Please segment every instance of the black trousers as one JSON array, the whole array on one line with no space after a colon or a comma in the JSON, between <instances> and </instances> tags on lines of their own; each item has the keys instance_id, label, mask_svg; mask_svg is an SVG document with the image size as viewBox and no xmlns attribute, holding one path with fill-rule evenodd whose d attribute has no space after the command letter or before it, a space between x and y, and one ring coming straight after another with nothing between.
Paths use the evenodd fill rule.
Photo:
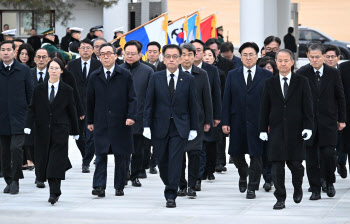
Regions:
<instances>
[{"instance_id":1,"label":"black trousers","mask_svg":"<svg viewBox=\"0 0 350 224\"><path fill-rule=\"evenodd\" d=\"M89 166L95 154L94 136L94 131L91 131L86 128L85 135L85 151L83 159L83 165L88 166Z\"/></svg>"},{"instance_id":2,"label":"black trousers","mask_svg":"<svg viewBox=\"0 0 350 224\"><path fill-rule=\"evenodd\" d=\"M0 142L2 146L1 161L3 175L5 180L7 184L9 184L13 181L18 181L18 180L23 178L22 166L23 160L23 150L22 148L24 143L25 135L23 134L19 134L15 135L0 135Z\"/></svg>"},{"instance_id":3,"label":"black trousers","mask_svg":"<svg viewBox=\"0 0 350 224\"><path fill-rule=\"evenodd\" d=\"M57 196L60 196L61 194L61 180L56 178L49 178L48 180L50 191L50 195L53 194Z\"/></svg>"},{"instance_id":4,"label":"black trousers","mask_svg":"<svg viewBox=\"0 0 350 224\"><path fill-rule=\"evenodd\" d=\"M234 164L238 170L239 175L241 179L246 179L249 174L248 190L258 190L259 188L260 180L262 172L262 157L260 156L250 156L250 166L248 169L248 165L245 158L245 155L237 156L232 157L233 159Z\"/></svg>"},{"instance_id":5,"label":"black trousers","mask_svg":"<svg viewBox=\"0 0 350 224\"><path fill-rule=\"evenodd\" d=\"M23 154L23 165L26 165L27 164L27 160L29 160L33 162L34 164L34 146L32 145L24 145L23 148L24 153Z\"/></svg>"},{"instance_id":6,"label":"black trousers","mask_svg":"<svg viewBox=\"0 0 350 224\"><path fill-rule=\"evenodd\" d=\"M108 156L109 155L106 154L102 155L98 155L96 156L95 165L95 170L93 180L93 188L100 187L106 188L107 178L107 170ZM114 182L114 188L117 190L123 190L125 182L127 161L130 156L128 155L120 154L116 154L114 155L115 161Z\"/></svg>"},{"instance_id":7,"label":"black trousers","mask_svg":"<svg viewBox=\"0 0 350 224\"><path fill-rule=\"evenodd\" d=\"M131 171L130 180L134 180L138 177L140 173L143 169L144 149L145 150L144 144L145 140L144 142L145 137L141 134L135 134L133 135L134 149L134 153L132 154L131 163Z\"/></svg>"},{"instance_id":8,"label":"black trousers","mask_svg":"<svg viewBox=\"0 0 350 224\"><path fill-rule=\"evenodd\" d=\"M226 166L226 135L222 135L222 136L218 142L217 141L216 156L216 165L221 165Z\"/></svg>"},{"instance_id":9,"label":"black trousers","mask_svg":"<svg viewBox=\"0 0 350 224\"><path fill-rule=\"evenodd\" d=\"M79 118L78 122L79 128L79 138L80 139L76 140L76 144L81 153L82 157L83 159L85 155L85 145L86 139L85 135L86 127L86 122L84 118L84 120L80 120Z\"/></svg>"},{"instance_id":10,"label":"black trousers","mask_svg":"<svg viewBox=\"0 0 350 224\"><path fill-rule=\"evenodd\" d=\"M208 174L213 174L215 171L216 159L217 155L216 151L217 147L217 142L204 142L203 145L205 144L206 158L206 170Z\"/></svg>"},{"instance_id":11,"label":"black trousers","mask_svg":"<svg viewBox=\"0 0 350 224\"><path fill-rule=\"evenodd\" d=\"M169 199L176 199L177 195L178 186L180 181L184 150L187 139L180 137L177 130L173 120L171 120L168 133L166 137L161 139L154 138L152 139L155 156L157 160L160 176L165 186L164 195L166 200Z\"/></svg>"},{"instance_id":12,"label":"black trousers","mask_svg":"<svg viewBox=\"0 0 350 224\"><path fill-rule=\"evenodd\" d=\"M295 191L300 189L302 186L303 179L304 173L304 168L302 164L302 161L276 161L272 162L272 179L274 183L275 189L274 195L278 201L285 201L286 199L285 177L285 164L288 164L287 165L290 170L292 174L292 182Z\"/></svg>"},{"instance_id":13,"label":"black trousers","mask_svg":"<svg viewBox=\"0 0 350 224\"><path fill-rule=\"evenodd\" d=\"M186 153L184 153L183 157L182 168L181 177L179 187L181 189L189 187L194 188L196 183L200 166L200 158L201 150L195 150L193 151L189 151L187 152L188 160L188 182L187 182L185 173L186 167Z\"/></svg>"},{"instance_id":14,"label":"black trousers","mask_svg":"<svg viewBox=\"0 0 350 224\"><path fill-rule=\"evenodd\" d=\"M263 144L263 153L262 157L263 169L263 177L266 183L271 183L272 181L272 173L271 175L272 162L268 161L268 144L269 143L265 142Z\"/></svg>"}]
</instances>

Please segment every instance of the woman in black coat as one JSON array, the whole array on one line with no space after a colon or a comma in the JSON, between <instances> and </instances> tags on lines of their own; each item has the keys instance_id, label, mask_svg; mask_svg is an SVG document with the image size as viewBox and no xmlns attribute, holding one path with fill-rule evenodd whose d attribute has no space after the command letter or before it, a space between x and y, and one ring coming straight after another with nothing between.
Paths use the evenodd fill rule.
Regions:
<instances>
[{"instance_id":1,"label":"woman in black coat","mask_svg":"<svg viewBox=\"0 0 350 224\"><path fill-rule=\"evenodd\" d=\"M35 88L31 103L28 110L24 133L29 134L34 124L37 130L34 137L35 155L37 174L37 180L45 182L48 178L50 189L50 197L48 201L52 204L56 203L61 193L60 187L61 181L65 179L65 174L68 161L68 138L71 133L75 139L79 138L78 120L75 105L73 90L70 86L61 81L60 78L64 68L63 62L57 58L53 58L48 64L48 70L50 78L48 82L44 82Z\"/></svg>"}]
</instances>

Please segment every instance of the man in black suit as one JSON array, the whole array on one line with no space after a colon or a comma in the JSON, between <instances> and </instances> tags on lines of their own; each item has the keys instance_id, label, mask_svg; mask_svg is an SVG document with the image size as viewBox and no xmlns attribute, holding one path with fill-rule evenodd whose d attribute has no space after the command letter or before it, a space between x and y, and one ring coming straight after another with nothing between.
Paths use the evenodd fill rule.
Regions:
<instances>
[{"instance_id":1,"label":"man in black suit","mask_svg":"<svg viewBox=\"0 0 350 224\"><path fill-rule=\"evenodd\" d=\"M209 180L214 180L215 178L214 174L215 170L216 160L216 155L217 143L222 137L222 133L221 128L218 128L221 118L221 97L220 78L218 69L214 66L204 62L203 59L204 55L205 43L200 40L196 39L190 42L196 47L196 53L194 61L194 65L206 71L208 76L211 91L213 110L213 122L209 131L204 133L203 142L203 146L201 152L200 168L197 179L195 190L200 192L201 188L201 179L203 175L208 177Z\"/></svg>"},{"instance_id":2,"label":"man in black suit","mask_svg":"<svg viewBox=\"0 0 350 224\"><path fill-rule=\"evenodd\" d=\"M147 62L151 63L152 65L156 66L157 71L161 71L166 69L166 67L163 61L160 61L160 54L161 46L158 42L154 41L153 41L149 43L148 42L147 49Z\"/></svg>"},{"instance_id":3,"label":"man in black suit","mask_svg":"<svg viewBox=\"0 0 350 224\"><path fill-rule=\"evenodd\" d=\"M102 37L97 37L99 38L94 39L92 43L93 43L93 51L92 58L96 58L94 59L100 60L99 55L99 49L102 44L108 42Z\"/></svg>"},{"instance_id":4,"label":"man in black suit","mask_svg":"<svg viewBox=\"0 0 350 224\"><path fill-rule=\"evenodd\" d=\"M298 52L297 51L297 47L296 43L295 38L292 34L294 30L293 26L288 28L288 33L284 36L283 40L285 45L285 49L288 49L294 53Z\"/></svg>"},{"instance_id":5,"label":"man in black suit","mask_svg":"<svg viewBox=\"0 0 350 224\"><path fill-rule=\"evenodd\" d=\"M208 48L213 49L216 55L217 55L216 60L213 65L217 66L217 68L225 72L225 75L224 80L226 80L226 75L227 77L228 72L236 68L233 61L227 59L220 55L220 50L221 44L216 38L212 38L208 40L205 43ZM226 139L227 135L222 135L219 142L218 143L217 150L216 165L215 170L216 172L220 172L227 171L226 164ZM221 83L221 85L225 86L225 83Z\"/></svg>"},{"instance_id":6,"label":"man in black suit","mask_svg":"<svg viewBox=\"0 0 350 224\"><path fill-rule=\"evenodd\" d=\"M92 58L93 48L91 41L88 39L84 39L78 43L78 49L80 58L72 60L68 62L67 69L73 74L75 79L77 83L77 88L82 104L84 111L86 111L86 96L88 81L92 73L100 67L103 66L99 60ZM81 153L82 157L82 173L88 173L91 171L89 169L91 160L93 159L95 151L94 144L94 132L87 130L86 123L86 119L83 118L78 120L79 126L79 138L76 143ZM86 112L83 113L86 114Z\"/></svg>"},{"instance_id":7,"label":"man in black suit","mask_svg":"<svg viewBox=\"0 0 350 224\"><path fill-rule=\"evenodd\" d=\"M37 36L37 32L35 28L34 27L31 31L31 38L30 36L27 40L27 44L28 42L32 47L34 51L37 51L41 46L41 40L39 36Z\"/></svg>"},{"instance_id":8,"label":"man in black suit","mask_svg":"<svg viewBox=\"0 0 350 224\"><path fill-rule=\"evenodd\" d=\"M131 170L130 179L132 182L132 186L141 187L141 184L138 178L141 173L143 169L143 165L145 146L145 137L141 134L143 134L143 122L144 102L146 97L146 93L148 86L149 80L152 74L153 74L153 70L148 66L140 62L139 59L141 58L142 50L141 46L137 41L132 40L127 42L124 47L125 51L125 63L119 66L122 68L126 69L130 71L132 75L136 94L137 100L137 116L135 124L132 127L134 150L131 161Z\"/></svg>"},{"instance_id":9,"label":"man in black suit","mask_svg":"<svg viewBox=\"0 0 350 224\"><path fill-rule=\"evenodd\" d=\"M116 196L123 196L126 173L126 167L128 159L133 151L133 143L131 126L135 123L137 112L137 104L132 75L129 71L119 66L115 63L116 55L116 50L112 43L105 43L100 46L99 52L100 60L103 66L92 73L88 83L87 96L87 124L90 131L95 131L94 136L96 160L96 167L93 180L93 187L92 194L101 197L105 197L105 191L107 179L107 157L109 152L114 153L115 163L114 188Z\"/></svg>"},{"instance_id":10,"label":"man in black suit","mask_svg":"<svg viewBox=\"0 0 350 224\"><path fill-rule=\"evenodd\" d=\"M181 49L176 45L170 44L163 47L164 62L167 67L166 71L157 72L151 76L147 92L144 115L144 131L143 135L153 141L153 146L162 181L166 185L164 193L167 207L176 207L175 201L180 180L183 156L186 143L192 140L197 136L198 124L196 86L194 77L178 69L180 62Z\"/></svg>"},{"instance_id":11,"label":"man in black suit","mask_svg":"<svg viewBox=\"0 0 350 224\"><path fill-rule=\"evenodd\" d=\"M0 142L2 151L1 154L1 162L3 175L7 185L3 192L5 193L18 194L19 190L19 179L23 178L22 166L23 158L23 152L22 148L25 138L24 134L25 116L32 97L34 86L29 67L22 64L15 60L15 44L11 41L4 41L0 43L0 54L2 61L0 61L0 100L1 104L0 109Z\"/></svg>"},{"instance_id":12,"label":"man in black suit","mask_svg":"<svg viewBox=\"0 0 350 224\"><path fill-rule=\"evenodd\" d=\"M197 96L198 112L198 127L197 136L194 140L187 143L185 148L185 152L187 152L188 162L188 182L187 182L185 173L186 167L186 153L184 156L182 166L182 170L178 194L178 196L184 196L197 197L195 187L197 179L200 166L200 160L203 143L204 132L208 132L213 121L213 113L211 93L209 82L208 75L206 71L195 66L194 63L196 52L195 46L190 43L183 43L180 47L182 51L181 58L181 66L179 66L180 70L186 73L193 75L195 79Z\"/></svg>"},{"instance_id":13,"label":"man in black suit","mask_svg":"<svg viewBox=\"0 0 350 224\"><path fill-rule=\"evenodd\" d=\"M233 61L234 62L234 66L235 68L239 68L239 67L243 66L243 64L240 57L234 55L234 47L232 43L230 42L225 42L221 44L220 51L220 55L225 58Z\"/></svg>"},{"instance_id":14,"label":"man in black suit","mask_svg":"<svg viewBox=\"0 0 350 224\"><path fill-rule=\"evenodd\" d=\"M307 142L306 161L307 174L312 192L310 200L317 200L321 199L321 183L320 160L324 167L324 172L326 183L327 197L334 197L336 192L333 185L335 182L336 158L336 153L335 149L337 142L338 131L342 130L346 125L346 106L343 85L338 70L323 63L325 50L323 46L317 42L308 46L308 58L310 63L298 69L297 74L307 77L309 81L313 98L314 122L313 137ZM318 147L320 154L320 159L318 159Z\"/></svg>"},{"instance_id":15,"label":"man in black suit","mask_svg":"<svg viewBox=\"0 0 350 224\"><path fill-rule=\"evenodd\" d=\"M269 142L268 160L272 162L272 178L276 189L274 193L277 201L273 208L276 209L281 209L285 208L286 193L285 182L285 172L284 168L286 163L292 174L292 180L294 188L293 198L296 203L300 203L303 196L302 185L304 173L304 169L302 162L305 158L305 148L304 141L311 139L313 125L312 96L308 80L304 76L297 75L292 72L292 67L294 63L294 55L290 50L284 49L276 52L277 66L280 74L266 80L261 106L260 117L260 139Z\"/></svg>"}]
</instances>

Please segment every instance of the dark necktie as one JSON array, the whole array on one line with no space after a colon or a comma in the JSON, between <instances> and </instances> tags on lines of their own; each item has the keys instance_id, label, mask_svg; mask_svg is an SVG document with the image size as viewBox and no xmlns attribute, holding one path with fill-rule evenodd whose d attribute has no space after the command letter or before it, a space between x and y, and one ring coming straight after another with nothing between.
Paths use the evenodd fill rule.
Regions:
<instances>
[{"instance_id":1,"label":"dark necktie","mask_svg":"<svg viewBox=\"0 0 350 224\"><path fill-rule=\"evenodd\" d=\"M107 73L107 81L109 81L111 77L110 73L111 75L111 72L109 71L105 72Z\"/></svg>"},{"instance_id":2,"label":"dark necktie","mask_svg":"<svg viewBox=\"0 0 350 224\"><path fill-rule=\"evenodd\" d=\"M87 75L87 67L86 69L87 62L84 62L84 65L82 73L83 79L85 81L86 81Z\"/></svg>"},{"instance_id":3,"label":"dark necktie","mask_svg":"<svg viewBox=\"0 0 350 224\"><path fill-rule=\"evenodd\" d=\"M320 72L318 71L316 71L316 83L318 91L320 90L320 86L321 80Z\"/></svg>"},{"instance_id":4,"label":"dark necktie","mask_svg":"<svg viewBox=\"0 0 350 224\"><path fill-rule=\"evenodd\" d=\"M247 84L247 87L248 89L251 84L252 83L252 79L251 70L248 70Z\"/></svg>"},{"instance_id":5,"label":"dark necktie","mask_svg":"<svg viewBox=\"0 0 350 224\"><path fill-rule=\"evenodd\" d=\"M43 72L39 72L40 77L39 80L39 84L43 82Z\"/></svg>"},{"instance_id":6,"label":"dark necktie","mask_svg":"<svg viewBox=\"0 0 350 224\"><path fill-rule=\"evenodd\" d=\"M50 103L51 104L52 104L54 100L55 94L54 85L51 85L50 100L49 99Z\"/></svg>"},{"instance_id":7,"label":"dark necktie","mask_svg":"<svg viewBox=\"0 0 350 224\"><path fill-rule=\"evenodd\" d=\"M174 74L170 74L171 78L169 84L169 92L171 101L173 100L174 92L175 91L174 86Z\"/></svg>"},{"instance_id":8,"label":"dark necktie","mask_svg":"<svg viewBox=\"0 0 350 224\"><path fill-rule=\"evenodd\" d=\"M5 68L7 72L11 72L10 71L11 66L8 66Z\"/></svg>"},{"instance_id":9,"label":"dark necktie","mask_svg":"<svg viewBox=\"0 0 350 224\"><path fill-rule=\"evenodd\" d=\"M288 91L288 87L289 87L287 82L288 78L286 77L283 78L284 82L284 86L283 90L284 98L286 98Z\"/></svg>"},{"instance_id":10,"label":"dark necktie","mask_svg":"<svg viewBox=\"0 0 350 224\"><path fill-rule=\"evenodd\" d=\"M188 71L184 71L189 74L191 72Z\"/></svg>"}]
</instances>

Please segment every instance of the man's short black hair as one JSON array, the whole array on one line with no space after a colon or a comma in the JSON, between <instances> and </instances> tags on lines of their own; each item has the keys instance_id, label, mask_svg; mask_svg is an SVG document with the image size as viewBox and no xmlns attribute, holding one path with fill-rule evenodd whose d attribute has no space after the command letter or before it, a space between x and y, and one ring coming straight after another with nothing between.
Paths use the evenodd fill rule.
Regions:
<instances>
[{"instance_id":1,"label":"man's short black hair","mask_svg":"<svg viewBox=\"0 0 350 224\"><path fill-rule=\"evenodd\" d=\"M239 53L242 54L242 51L246 48L253 48L255 51L257 55L259 52L259 48L257 44L253 42L246 42L244 43L243 43L239 49Z\"/></svg>"},{"instance_id":2,"label":"man's short black hair","mask_svg":"<svg viewBox=\"0 0 350 224\"><path fill-rule=\"evenodd\" d=\"M184 43L180 45L180 47L183 53L184 48L185 49L189 51L189 52L193 52L194 55L196 55L196 49L192 43Z\"/></svg>"},{"instance_id":3,"label":"man's short black hair","mask_svg":"<svg viewBox=\"0 0 350 224\"><path fill-rule=\"evenodd\" d=\"M204 50L206 46L204 42L202 40L196 39L194 40L193 40L190 42L191 44L196 43L198 43L202 45L203 49Z\"/></svg>"},{"instance_id":4,"label":"man's short black hair","mask_svg":"<svg viewBox=\"0 0 350 224\"><path fill-rule=\"evenodd\" d=\"M337 57L340 56L340 50L337 46L333 45L326 45L325 48L325 53L327 53L329 51L335 51Z\"/></svg>"},{"instance_id":5,"label":"man's short black hair","mask_svg":"<svg viewBox=\"0 0 350 224\"><path fill-rule=\"evenodd\" d=\"M13 49L14 50L15 50L15 46L16 47L13 41L7 40L3 41L0 43L0 49L2 45L7 44L11 44Z\"/></svg>"},{"instance_id":6,"label":"man's short black hair","mask_svg":"<svg viewBox=\"0 0 350 224\"><path fill-rule=\"evenodd\" d=\"M157 46L160 52L161 48L161 46L158 42L154 41L150 42L149 42L147 46L147 51L148 49L148 47L151 46Z\"/></svg>"},{"instance_id":7,"label":"man's short black hair","mask_svg":"<svg viewBox=\"0 0 350 224\"><path fill-rule=\"evenodd\" d=\"M265 46L271 43L272 42L277 42L280 47L281 43L281 39L279 37L273 36L268 36L264 41L264 46Z\"/></svg>"},{"instance_id":8,"label":"man's short black hair","mask_svg":"<svg viewBox=\"0 0 350 224\"><path fill-rule=\"evenodd\" d=\"M114 45L112 43L106 42L107 43L103 43L100 47L98 51L99 56L100 54L100 52L103 47L107 47L108 46L112 47L114 55L115 53L116 55L116 49Z\"/></svg>"},{"instance_id":9,"label":"man's short black hair","mask_svg":"<svg viewBox=\"0 0 350 224\"><path fill-rule=\"evenodd\" d=\"M205 45L209 47L209 46L213 44L217 44L218 49L220 49L221 45L221 44L218 39L214 38L211 38L207 40L205 44Z\"/></svg>"},{"instance_id":10,"label":"man's short black hair","mask_svg":"<svg viewBox=\"0 0 350 224\"><path fill-rule=\"evenodd\" d=\"M222 53L231 51L233 54L234 50L234 47L232 43L230 42L225 42L221 44L220 51Z\"/></svg>"},{"instance_id":11,"label":"man's short black hair","mask_svg":"<svg viewBox=\"0 0 350 224\"><path fill-rule=\"evenodd\" d=\"M43 48L40 48L36 50L34 55L36 56L37 52L40 50L45 50L46 51L48 56L49 56L49 53L47 49Z\"/></svg>"},{"instance_id":12,"label":"man's short black hair","mask_svg":"<svg viewBox=\"0 0 350 224\"><path fill-rule=\"evenodd\" d=\"M25 43L21 38L16 38L12 41L14 42L18 42Z\"/></svg>"},{"instance_id":13,"label":"man's short black hair","mask_svg":"<svg viewBox=\"0 0 350 224\"><path fill-rule=\"evenodd\" d=\"M90 39L86 38L82 40L81 40L78 45L79 49L82 43L83 45L83 43L91 45L92 48L93 45Z\"/></svg>"},{"instance_id":14,"label":"man's short black hair","mask_svg":"<svg viewBox=\"0 0 350 224\"><path fill-rule=\"evenodd\" d=\"M138 53L141 53L142 51L142 47L139 42L134 40L131 40L127 42L124 47L124 49L125 51L127 47L130 46L136 46Z\"/></svg>"},{"instance_id":15,"label":"man's short black hair","mask_svg":"<svg viewBox=\"0 0 350 224\"><path fill-rule=\"evenodd\" d=\"M165 54L167 49L177 49L179 53L179 56L181 56L182 52L181 48L177 45L175 44L167 44L169 45L165 45L163 46L163 50L162 52L164 56Z\"/></svg>"},{"instance_id":16,"label":"man's short black hair","mask_svg":"<svg viewBox=\"0 0 350 224\"><path fill-rule=\"evenodd\" d=\"M293 33L294 32L294 28L293 27L289 27L288 29L288 33Z\"/></svg>"}]
</instances>

